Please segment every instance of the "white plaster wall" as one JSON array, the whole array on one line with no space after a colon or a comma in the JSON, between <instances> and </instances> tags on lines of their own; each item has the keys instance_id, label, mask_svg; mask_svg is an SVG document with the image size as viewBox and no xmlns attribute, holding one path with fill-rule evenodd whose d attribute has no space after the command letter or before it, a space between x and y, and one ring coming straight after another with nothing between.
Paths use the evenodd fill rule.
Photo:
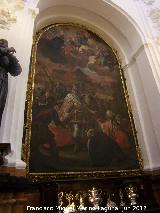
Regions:
<instances>
[{"instance_id":1,"label":"white plaster wall","mask_svg":"<svg viewBox=\"0 0 160 213\"><path fill-rule=\"evenodd\" d=\"M151 146L150 148L154 147L153 148L153 149L154 150L150 149L150 151L154 157L154 158L158 160L159 156L159 154L156 155L157 150L155 149L153 141L157 142L154 144L157 145L157 149L159 150L160 146L159 140L160 136L160 131L159 133L160 126L160 122L159 118L160 112L160 96L156 83L155 79L152 72L151 71L151 66L148 65L147 62L148 59L146 55L145 50L143 50L136 59L138 67L141 67L141 69L139 73L142 80L142 85L144 90L144 94L146 98L146 108L150 109L149 110L148 115L147 117L149 118L150 116L150 122L147 122L147 125L153 126L152 127L154 131L155 139L155 141L153 137L152 142L150 139L150 143L148 142ZM144 117L144 121L145 123L146 116Z\"/></svg>"},{"instance_id":2,"label":"white plaster wall","mask_svg":"<svg viewBox=\"0 0 160 213\"><path fill-rule=\"evenodd\" d=\"M154 115L158 117L154 112L150 110L150 107L148 103L148 99L152 97L153 98L155 103L155 100L153 96L153 95L156 90L155 91L151 90L149 92L147 91L150 87L152 80L153 82L153 75L150 80L150 77L147 69L144 68L145 61L144 59L142 60L138 58L139 59L134 59L133 63L131 64L129 68L125 70L125 76L127 80L127 85L129 93L129 96L133 112L137 133L137 135L144 162L144 169L147 170L159 168L160 163L159 160L160 149L158 139L157 139L152 118ZM143 60L143 64L139 65ZM156 105L156 104L151 103L153 104L151 105ZM143 69L143 72L140 71ZM155 107L153 106L152 110ZM142 52L141 57L143 54ZM145 84L144 82L145 79Z\"/></svg>"},{"instance_id":3,"label":"white plaster wall","mask_svg":"<svg viewBox=\"0 0 160 213\"><path fill-rule=\"evenodd\" d=\"M124 74L126 79L127 87L128 89L130 102L132 109L135 125L137 131L137 135L138 141L140 148L143 160L144 160L144 169L147 169L151 167L151 163L150 165L151 159L150 154L148 146L148 141L150 141L150 134L147 130L143 122L143 118L148 118L148 114L147 113L148 109L146 107L146 101L144 93L142 92L143 90L142 82L139 74L139 70L135 59L134 61L129 68L124 70ZM148 138L147 133L149 133L149 137Z\"/></svg>"}]
</instances>

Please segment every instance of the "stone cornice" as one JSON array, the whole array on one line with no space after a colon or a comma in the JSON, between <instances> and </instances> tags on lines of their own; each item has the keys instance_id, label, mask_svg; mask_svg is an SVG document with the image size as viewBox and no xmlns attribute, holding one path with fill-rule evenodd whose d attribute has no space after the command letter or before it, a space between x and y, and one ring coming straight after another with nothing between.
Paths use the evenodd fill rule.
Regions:
<instances>
[{"instance_id":1,"label":"stone cornice","mask_svg":"<svg viewBox=\"0 0 160 213\"><path fill-rule=\"evenodd\" d=\"M32 8L28 7L28 10L30 14L31 14L33 19L35 19L35 18L38 14L39 13L39 9L37 8Z\"/></svg>"},{"instance_id":2,"label":"stone cornice","mask_svg":"<svg viewBox=\"0 0 160 213\"><path fill-rule=\"evenodd\" d=\"M129 63L123 66L123 70L125 70L129 68L129 66L131 66L136 60L136 59L144 49L148 49L148 48L152 47L152 44L148 42L149 43L145 43L143 44L135 51L130 60Z\"/></svg>"}]
</instances>

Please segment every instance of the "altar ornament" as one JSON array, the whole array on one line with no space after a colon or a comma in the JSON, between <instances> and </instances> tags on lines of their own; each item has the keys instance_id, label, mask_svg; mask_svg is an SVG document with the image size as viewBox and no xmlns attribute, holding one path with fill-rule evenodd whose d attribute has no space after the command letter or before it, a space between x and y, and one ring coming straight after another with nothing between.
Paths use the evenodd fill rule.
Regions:
<instances>
[{"instance_id":1,"label":"altar ornament","mask_svg":"<svg viewBox=\"0 0 160 213\"><path fill-rule=\"evenodd\" d=\"M137 205L137 200L136 200L138 196L137 191L137 187L132 185L133 184L129 184L129 186L125 188L127 193L128 198L130 202L131 207L132 206L135 205Z\"/></svg>"},{"instance_id":2,"label":"altar ornament","mask_svg":"<svg viewBox=\"0 0 160 213\"><path fill-rule=\"evenodd\" d=\"M98 189L94 187L90 190L88 190L89 197L89 201L92 203L93 207L94 207L98 209L101 202L102 202L101 193L102 195L102 190L100 189Z\"/></svg>"}]
</instances>

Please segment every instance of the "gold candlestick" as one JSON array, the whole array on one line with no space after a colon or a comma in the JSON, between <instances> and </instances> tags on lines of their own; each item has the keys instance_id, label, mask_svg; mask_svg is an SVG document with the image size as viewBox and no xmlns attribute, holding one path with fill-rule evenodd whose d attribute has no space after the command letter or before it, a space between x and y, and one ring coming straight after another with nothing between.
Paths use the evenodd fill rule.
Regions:
<instances>
[{"instance_id":1,"label":"gold candlestick","mask_svg":"<svg viewBox=\"0 0 160 213\"><path fill-rule=\"evenodd\" d=\"M137 200L136 200L138 196L136 192L137 192L137 187L132 185L133 184L129 184L129 186L125 188L127 192L128 197L130 201L130 205L137 205Z\"/></svg>"},{"instance_id":2,"label":"gold candlestick","mask_svg":"<svg viewBox=\"0 0 160 213\"><path fill-rule=\"evenodd\" d=\"M58 195L58 203L59 207L62 207L63 205L63 200L62 199L64 195L64 192L59 192Z\"/></svg>"},{"instance_id":3,"label":"gold candlestick","mask_svg":"<svg viewBox=\"0 0 160 213\"><path fill-rule=\"evenodd\" d=\"M79 206L78 205L78 210L83 211L81 210L85 210L85 204L84 199L86 198L87 194L85 192L81 191L79 191L76 195L76 200L78 200Z\"/></svg>"},{"instance_id":4,"label":"gold candlestick","mask_svg":"<svg viewBox=\"0 0 160 213\"><path fill-rule=\"evenodd\" d=\"M64 213L67 213L76 212L76 206L73 200L74 200L74 194L73 196L72 192L68 192L70 193L66 194L66 200L68 200L68 204L66 208L65 209Z\"/></svg>"},{"instance_id":5,"label":"gold candlestick","mask_svg":"<svg viewBox=\"0 0 160 213\"><path fill-rule=\"evenodd\" d=\"M98 209L99 205L100 204L102 200L101 196L102 190L100 189L98 189L94 187L90 190L88 190L89 197L89 201L93 204L94 207Z\"/></svg>"}]
</instances>

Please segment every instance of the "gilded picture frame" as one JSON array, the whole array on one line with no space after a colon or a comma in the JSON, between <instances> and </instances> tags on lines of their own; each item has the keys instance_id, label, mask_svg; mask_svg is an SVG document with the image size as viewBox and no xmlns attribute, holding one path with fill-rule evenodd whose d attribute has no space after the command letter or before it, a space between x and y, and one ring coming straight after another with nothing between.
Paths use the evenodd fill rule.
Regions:
<instances>
[{"instance_id":1,"label":"gilded picture frame","mask_svg":"<svg viewBox=\"0 0 160 213\"><path fill-rule=\"evenodd\" d=\"M75 178L104 177L110 175L133 175L140 174L143 169L143 163L137 139L135 126L124 75L117 52L113 49L98 35L81 25L68 23L69 24L54 24L46 27L36 34L33 44L28 83L25 117L23 152L23 157L27 163L27 174L33 178L39 179L47 177L54 179L69 178Z\"/></svg>"}]
</instances>

